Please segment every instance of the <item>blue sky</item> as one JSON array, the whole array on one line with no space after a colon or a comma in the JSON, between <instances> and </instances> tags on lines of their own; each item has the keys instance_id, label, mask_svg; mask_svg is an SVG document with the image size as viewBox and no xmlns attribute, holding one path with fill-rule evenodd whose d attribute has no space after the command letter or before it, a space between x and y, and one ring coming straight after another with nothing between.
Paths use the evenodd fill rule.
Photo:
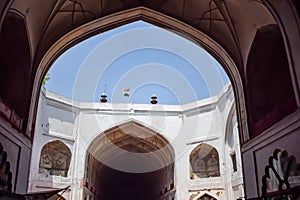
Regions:
<instances>
[{"instance_id":1,"label":"blue sky","mask_svg":"<svg viewBox=\"0 0 300 200\"><path fill-rule=\"evenodd\" d=\"M118 103L124 103L131 102L148 104L153 93L157 95L159 104L184 104L216 95L229 81L227 75L219 64L205 51L200 47L190 41L164 29L156 27L142 21L138 21L92 37L77 45L67 51L57 59L49 71L50 79L45 85L46 89L75 100L87 102L99 101L101 94L106 90L109 102ZM130 88L130 97L124 97L123 93L123 88Z\"/></svg>"}]
</instances>

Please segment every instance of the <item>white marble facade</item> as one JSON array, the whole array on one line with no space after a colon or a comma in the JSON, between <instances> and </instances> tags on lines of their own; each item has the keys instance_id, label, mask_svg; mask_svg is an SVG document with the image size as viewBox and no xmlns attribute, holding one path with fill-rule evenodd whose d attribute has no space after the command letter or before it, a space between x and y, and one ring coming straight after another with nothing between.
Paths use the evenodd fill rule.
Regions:
<instances>
[{"instance_id":1,"label":"white marble facade","mask_svg":"<svg viewBox=\"0 0 300 200\"><path fill-rule=\"evenodd\" d=\"M34 140L33 139L32 155L28 188L29 192L38 191L43 191L53 188L71 187L64 195L68 199L93 199L93 192L88 183L93 181L93 174L86 175L86 169L94 167L87 163L88 153L93 148L97 148L95 141L107 131L119 126L124 127L125 125L134 129L134 126L146 127L148 131L157 133L169 143L174 154L174 177L172 181L175 191L175 199L180 200L189 199L193 200L204 199L207 195L216 199L236 199L244 196L239 138L232 86L227 84L218 96L183 105L137 104L130 103L126 104L116 104L92 102L77 102L63 97L43 89L40 96Z\"/></svg>"}]
</instances>

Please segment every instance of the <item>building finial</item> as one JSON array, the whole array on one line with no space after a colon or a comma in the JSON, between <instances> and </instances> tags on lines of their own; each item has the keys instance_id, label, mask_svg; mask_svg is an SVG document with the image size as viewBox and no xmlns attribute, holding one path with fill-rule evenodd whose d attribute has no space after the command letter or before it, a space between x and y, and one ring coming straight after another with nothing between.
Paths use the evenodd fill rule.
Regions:
<instances>
[{"instance_id":1,"label":"building finial","mask_svg":"<svg viewBox=\"0 0 300 200\"><path fill-rule=\"evenodd\" d=\"M102 93L100 101L102 103L106 103L107 101L106 89L107 85L105 84L104 92Z\"/></svg>"},{"instance_id":2,"label":"building finial","mask_svg":"<svg viewBox=\"0 0 300 200\"><path fill-rule=\"evenodd\" d=\"M157 104L158 100L157 102L157 98L156 94L152 94L151 99L151 104Z\"/></svg>"},{"instance_id":3,"label":"building finial","mask_svg":"<svg viewBox=\"0 0 300 200\"><path fill-rule=\"evenodd\" d=\"M103 93L102 93L100 101L102 103L106 103L107 101L107 96L105 92Z\"/></svg>"}]
</instances>

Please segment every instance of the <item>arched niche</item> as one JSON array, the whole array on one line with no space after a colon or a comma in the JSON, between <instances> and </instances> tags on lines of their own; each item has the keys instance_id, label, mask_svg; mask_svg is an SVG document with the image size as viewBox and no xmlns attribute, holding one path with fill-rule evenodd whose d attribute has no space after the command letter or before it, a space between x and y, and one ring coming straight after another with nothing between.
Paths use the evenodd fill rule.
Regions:
<instances>
[{"instance_id":1,"label":"arched niche","mask_svg":"<svg viewBox=\"0 0 300 200\"><path fill-rule=\"evenodd\" d=\"M30 92L31 84L31 60L29 40L27 34L26 19L22 14L15 12L8 12L5 18L4 18L0 34L0 64L1 68L0 79L0 103L3 102L11 112L11 116L7 116L7 117L17 129L25 133L30 104L31 90Z\"/></svg>"},{"instance_id":2,"label":"arched niche","mask_svg":"<svg viewBox=\"0 0 300 200\"><path fill-rule=\"evenodd\" d=\"M251 115L249 112L249 117L251 133L250 137L255 137L274 124L295 110L297 106L290 74L289 65L283 39L278 25L273 24L263 27L258 30L253 41L249 54L247 64L247 77L246 90L248 110L251 110Z\"/></svg>"},{"instance_id":3,"label":"arched niche","mask_svg":"<svg viewBox=\"0 0 300 200\"><path fill-rule=\"evenodd\" d=\"M58 140L47 143L47 144L44 145L41 151L40 157L39 168L39 173L41 174L59 176L67 177L70 165L71 157L72 155L70 149L62 142Z\"/></svg>"},{"instance_id":4,"label":"arched niche","mask_svg":"<svg viewBox=\"0 0 300 200\"><path fill-rule=\"evenodd\" d=\"M204 143L203 143L194 148L194 149L190 154L189 160L190 162L190 178L192 179L201 178L218 177L220 176L219 155L218 151L212 146L208 144Z\"/></svg>"}]
</instances>

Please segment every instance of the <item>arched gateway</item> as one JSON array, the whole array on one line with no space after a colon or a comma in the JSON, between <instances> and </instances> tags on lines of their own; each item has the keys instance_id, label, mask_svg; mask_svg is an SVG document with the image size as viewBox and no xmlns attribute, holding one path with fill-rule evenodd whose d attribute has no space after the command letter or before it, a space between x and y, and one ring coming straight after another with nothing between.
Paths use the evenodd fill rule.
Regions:
<instances>
[{"instance_id":1,"label":"arched gateway","mask_svg":"<svg viewBox=\"0 0 300 200\"><path fill-rule=\"evenodd\" d=\"M300 10L298 0L246 0L242 1L228 0L180 0L176 1L168 0L151 1L147 0L94 0L86 1L56 0L39 3L33 0L1 0L0 5L0 41L4 41L0 45L1 80L0 99L0 139L8 156L7 160L11 163L10 168L13 174L12 183L12 193L24 193L32 188L26 186L29 181L29 162L36 160L34 156L30 157L33 147L33 142L37 140L40 135L34 135L37 130L47 129L36 119L40 86L44 75L58 56L67 49L90 36L136 20L143 20L165 28L169 28L201 45L219 61L228 73L232 82L236 99L237 119L238 128L241 135L241 147L244 166L243 170L245 183L246 198L257 197L263 195L261 177L264 173L267 160L276 148L284 147L299 160L300 155L297 147L299 143L300 111L299 89L300 85L300 39L299 35L300 25ZM69 134L67 139L68 145L75 149L81 149L73 144L73 135ZM266 39L262 44L260 39L268 38L269 49L264 46Z\"/></svg>"},{"instance_id":2,"label":"arched gateway","mask_svg":"<svg viewBox=\"0 0 300 200\"><path fill-rule=\"evenodd\" d=\"M148 199L150 200L159 199L168 192L168 199L175 199L174 178L174 151L171 145L165 137L155 131L148 128L134 121L130 121L109 129L100 134L93 140L88 149L86 158L84 184L83 199L135 199Z\"/></svg>"}]
</instances>

